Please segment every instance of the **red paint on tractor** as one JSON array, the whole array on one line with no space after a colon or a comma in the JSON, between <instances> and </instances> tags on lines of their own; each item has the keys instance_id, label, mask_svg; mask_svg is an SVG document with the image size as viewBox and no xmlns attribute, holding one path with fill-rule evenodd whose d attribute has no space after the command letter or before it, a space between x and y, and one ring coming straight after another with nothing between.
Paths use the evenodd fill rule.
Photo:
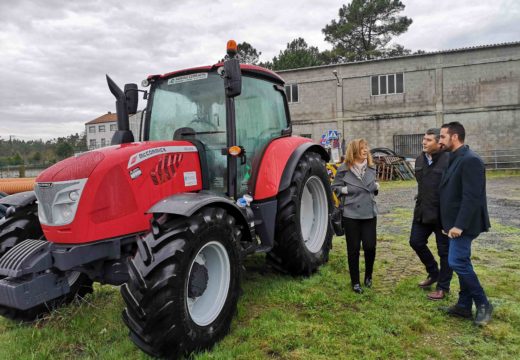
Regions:
<instances>
[{"instance_id":1,"label":"red paint on tractor","mask_svg":"<svg viewBox=\"0 0 520 360\"><path fill-rule=\"evenodd\" d=\"M297 147L304 143L311 142L312 144L312 140L305 138L292 136L277 139L271 142L265 152L261 162L255 188L254 196L255 200L261 200L273 197L278 194L280 182L287 163L290 157Z\"/></svg>"},{"instance_id":2,"label":"red paint on tractor","mask_svg":"<svg viewBox=\"0 0 520 360\"><path fill-rule=\"evenodd\" d=\"M90 151L77 156L71 157L59 162L42 172L36 179L37 182L51 182L73 180L88 178L94 169L105 157L101 151Z\"/></svg>"},{"instance_id":3,"label":"red paint on tractor","mask_svg":"<svg viewBox=\"0 0 520 360\"><path fill-rule=\"evenodd\" d=\"M87 175L88 179L81 195L74 220L69 225L57 226L42 225L46 239L51 242L72 244L85 243L145 231L150 227L150 216L145 213L153 204L175 193L197 191L202 189L200 162L197 150L192 144L186 141L156 141L152 142L132 143L107 147L65 160L69 167L75 169L84 168L84 162L94 157L100 159L90 172L69 171L69 178L64 177L66 171L60 168L51 167L45 171L36 179L36 183L73 180L79 179L78 175Z\"/></svg>"}]
</instances>

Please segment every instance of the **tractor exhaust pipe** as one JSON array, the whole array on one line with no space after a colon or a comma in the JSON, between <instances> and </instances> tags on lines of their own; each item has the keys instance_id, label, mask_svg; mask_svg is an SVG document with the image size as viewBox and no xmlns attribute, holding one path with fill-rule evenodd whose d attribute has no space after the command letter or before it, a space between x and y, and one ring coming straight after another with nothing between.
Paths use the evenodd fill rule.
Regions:
<instances>
[{"instance_id":1,"label":"tractor exhaust pipe","mask_svg":"<svg viewBox=\"0 0 520 360\"><path fill-rule=\"evenodd\" d=\"M129 126L129 110L134 110L128 108L131 106L133 107L135 101L135 108L137 108L137 96L132 96L137 93L137 85L133 84L126 84L124 93L107 74L106 77L109 89L116 99L117 124L118 128L111 141L111 145L116 145L126 143L130 143L134 141L134 137ZM128 90L132 95L127 97L125 94ZM130 104L126 101L130 99Z\"/></svg>"}]
</instances>

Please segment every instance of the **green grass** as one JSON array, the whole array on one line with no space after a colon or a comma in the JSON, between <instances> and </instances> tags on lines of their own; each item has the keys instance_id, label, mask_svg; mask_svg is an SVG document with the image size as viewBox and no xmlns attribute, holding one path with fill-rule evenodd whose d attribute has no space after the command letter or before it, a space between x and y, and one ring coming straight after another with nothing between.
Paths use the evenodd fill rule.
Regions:
<instances>
[{"instance_id":1,"label":"green grass","mask_svg":"<svg viewBox=\"0 0 520 360\"><path fill-rule=\"evenodd\" d=\"M424 269L408 244L409 229L412 209L398 208L392 212L379 217L378 245L373 288L360 295L353 293L349 286L344 240L335 237L329 263L311 278L295 278L277 273L265 264L263 257L259 255L247 258L242 285L244 293L239 302L238 312L232 324L231 333L211 351L195 355L194 359L472 359L517 359L520 350L520 262L517 255L520 250L520 229L502 225L494 219L491 235L503 238L504 247L498 248L487 246L484 240L476 242L473 254L474 266L488 295L495 306L494 320L485 328L476 328L470 321L448 318L437 310L438 306L452 304L456 299L459 284L454 277L450 298L439 302L428 301L425 296L426 292L416 286L417 282L424 278ZM97 286L94 293L81 302L52 313L48 318L34 325L21 325L0 318L0 358L20 359L148 359L128 339L126 329L119 316L124 306L117 288L110 286ZM383 183L383 190L415 186L414 181Z\"/></svg>"},{"instance_id":2,"label":"green grass","mask_svg":"<svg viewBox=\"0 0 520 360\"><path fill-rule=\"evenodd\" d=\"M486 171L486 177L491 179L492 178L496 178L512 176L519 176L520 174L520 170L516 170L512 169L513 170L490 170Z\"/></svg>"}]
</instances>

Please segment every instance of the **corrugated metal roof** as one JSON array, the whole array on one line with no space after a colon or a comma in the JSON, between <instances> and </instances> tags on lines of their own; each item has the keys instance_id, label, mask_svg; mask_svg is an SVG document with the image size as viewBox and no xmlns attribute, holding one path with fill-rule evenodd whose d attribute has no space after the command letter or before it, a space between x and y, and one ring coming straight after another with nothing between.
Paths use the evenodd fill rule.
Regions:
<instances>
[{"instance_id":1,"label":"corrugated metal roof","mask_svg":"<svg viewBox=\"0 0 520 360\"><path fill-rule=\"evenodd\" d=\"M493 44L479 45L452 49L435 51L427 52L421 55L436 54L443 53L460 52L470 50L475 50L489 48L507 46L511 46L520 45L520 41L517 41L513 42L508 42ZM407 56L411 56L413 55L409 55Z\"/></svg>"},{"instance_id":2,"label":"corrugated metal roof","mask_svg":"<svg viewBox=\"0 0 520 360\"><path fill-rule=\"evenodd\" d=\"M444 50L426 52L421 54L413 54L393 57L376 59L358 61L333 64L310 67L281 70L275 71L278 73L288 72L293 71L308 70L321 68L334 67L345 65L350 65L361 64L371 62L385 61L389 60L407 58L451 53L470 51L499 47L503 47L516 46L520 45L520 41L513 42L507 42L494 44L471 46L467 47Z\"/></svg>"}]
</instances>

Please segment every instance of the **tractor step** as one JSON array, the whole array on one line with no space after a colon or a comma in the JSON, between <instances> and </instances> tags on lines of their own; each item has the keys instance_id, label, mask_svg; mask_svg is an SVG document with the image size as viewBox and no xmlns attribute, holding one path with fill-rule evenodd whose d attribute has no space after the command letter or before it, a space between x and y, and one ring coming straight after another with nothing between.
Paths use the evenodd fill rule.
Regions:
<instances>
[{"instance_id":1,"label":"tractor step","mask_svg":"<svg viewBox=\"0 0 520 360\"><path fill-rule=\"evenodd\" d=\"M8 277L19 277L31 273L40 272L49 269L52 265L52 257L49 248L51 243L41 240L35 240L29 239L23 241L12 248L3 255L0 259L0 275Z\"/></svg>"},{"instance_id":2,"label":"tractor step","mask_svg":"<svg viewBox=\"0 0 520 360\"><path fill-rule=\"evenodd\" d=\"M242 249L241 254L244 257L251 254L256 253L266 253L272 250L272 246L266 246L261 244L257 244L251 243L246 246Z\"/></svg>"}]
</instances>

